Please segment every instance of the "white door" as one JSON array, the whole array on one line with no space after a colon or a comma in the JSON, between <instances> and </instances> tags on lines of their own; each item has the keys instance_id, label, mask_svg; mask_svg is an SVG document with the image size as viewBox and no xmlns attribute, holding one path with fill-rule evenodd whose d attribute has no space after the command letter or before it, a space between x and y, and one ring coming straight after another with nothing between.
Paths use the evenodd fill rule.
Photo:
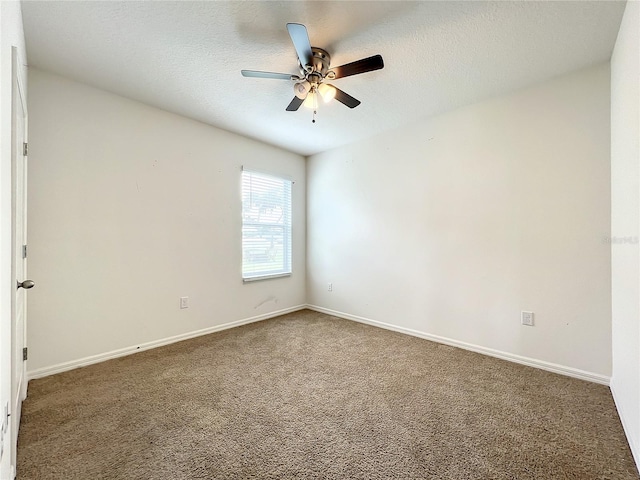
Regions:
<instances>
[{"instance_id":1,"label":"white door","mask_svg":"<svg viewBox=\"0 0 640 480\"><path fill-rule=\"evenodd\" d=\"M26 290L32 286L29 281L25 281L27 273L26 264L26 194L27 172L26 141L27 119L26 104L23 87L19 72L20 65L14 48L12 58L12 194L12 222L13 250L12 277L15 282L14 294L12 301L12 369L11 402L11 461L12 471L15 472L18 431L19 427L22 402L26 396L26 362L23 358L23 350L26 346Z\"/></svg>"}]
</instances>

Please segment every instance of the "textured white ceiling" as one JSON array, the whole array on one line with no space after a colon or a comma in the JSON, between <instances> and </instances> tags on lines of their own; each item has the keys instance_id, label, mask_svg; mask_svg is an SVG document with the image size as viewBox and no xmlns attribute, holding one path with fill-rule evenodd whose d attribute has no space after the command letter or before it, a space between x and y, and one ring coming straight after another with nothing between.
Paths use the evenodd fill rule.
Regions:
<instances>
[{"instance_id":1,"label":"textured white ceiling","mask_svg":"<svg viewBox=\"0 0 640 480\"><path fill-rule=\"evenodd\" d=\"M579 1L415 2L231 1L167 2L145 1L22 1L28 64L173 112L306 155L313 154L406 125L426 117L609 59L625 5L616 1ZM241 68L297 74L297 58L285 26L288 21L306 24L312 45L326 49L332 56L332 67L377 54L384 56L385 69L334 81L335 85L363 102L352 110L337 102L319 106L317 124L311 124L311 112L302 106L296 113L284 111L294 94L289 81L241 77Z\"/></svg>"}]
</instances>

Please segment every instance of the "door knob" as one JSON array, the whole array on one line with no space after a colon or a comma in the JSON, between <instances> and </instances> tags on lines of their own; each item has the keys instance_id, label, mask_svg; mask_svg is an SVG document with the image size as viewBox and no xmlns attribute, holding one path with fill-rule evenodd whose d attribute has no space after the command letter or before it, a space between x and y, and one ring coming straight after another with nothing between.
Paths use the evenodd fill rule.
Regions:
<instances>
[{"instance_id":1,"label":"door knob","mask_svg":"<svg viewBox=\"0 0 640 480\"><path fill-rule=\"evenodd\" d=\"M35 286L35 282L31 280L26 280L22 282L18 282L17 287L19 288L21 287L25 289L30 289L34 287Z\"/></svg>"}]
</instances>

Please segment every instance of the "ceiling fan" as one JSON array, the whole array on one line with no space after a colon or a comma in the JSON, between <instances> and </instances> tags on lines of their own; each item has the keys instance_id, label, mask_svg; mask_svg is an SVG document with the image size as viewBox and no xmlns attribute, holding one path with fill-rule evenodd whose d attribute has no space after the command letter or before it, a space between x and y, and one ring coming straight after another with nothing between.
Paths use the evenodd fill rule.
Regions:
<instances>
[{"instance_id":1,"label":"ceiling fan","mask_svg":"<svg viewBox=\"0 0 640 480\"><path fill-rule=\"evenodd\" d=\"M319 95L326 102L335 99L350 108L356 108L361 102L338 88L325 82L325 80L332 80L381 69L384 67L382 56L376 55L334 68L330 67L331 58L328 52L321 48L311 46L306 27L297 23L287 23L287 29L297 53L300 75L247 70L241 70L243 76L250 77L278 79L294 81L294 90L295 96L287 107L285 111L296 111L303 103L314 110L314 124Z\"/></svg>"}]
</instances>

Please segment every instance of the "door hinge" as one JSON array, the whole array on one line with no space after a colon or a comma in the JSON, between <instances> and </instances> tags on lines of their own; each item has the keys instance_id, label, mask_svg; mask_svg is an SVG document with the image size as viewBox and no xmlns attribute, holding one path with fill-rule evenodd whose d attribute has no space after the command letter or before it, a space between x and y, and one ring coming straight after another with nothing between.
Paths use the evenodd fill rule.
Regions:
<instances>
[{"instance_id":1,"label":"door hinge","mask_svg":"<svg viewBox=\"0 0 640 480\"><path fill-rule=\"evenodd\" d=\"M27 156L28 154L28 143L24 142L23 145L23 156Z\"/></svg>"},{"instance_id":2,"label":"door hinge","mask_svg":"<svg viewBox=\"0 0 640 480\"><path fill-rule=\"evenodd\" d=\"M28 349L29 348L25 347L23 349L23 361L29 360L28 359Z\"/></svg>"},{"instance_id":3,"label":"door hinge","mask_svg":"<svg viewBox=\"0 0 640 480\"><path fill-rule=\"evenodd\" d=\"M25 259L27 258L27 245L25 244L22 249L22 258Z\"/></svg>"}]
</instances>

